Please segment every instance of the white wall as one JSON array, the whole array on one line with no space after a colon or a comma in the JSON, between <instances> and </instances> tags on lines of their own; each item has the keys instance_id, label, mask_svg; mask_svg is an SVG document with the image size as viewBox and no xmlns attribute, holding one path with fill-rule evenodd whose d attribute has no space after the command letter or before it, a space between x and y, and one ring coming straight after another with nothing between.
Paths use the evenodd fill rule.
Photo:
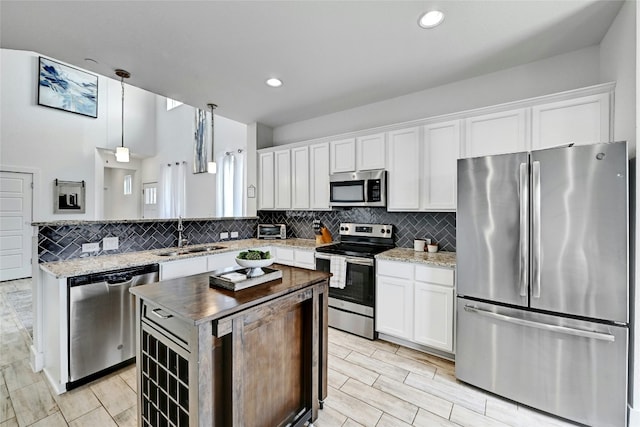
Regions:
<instances>
[{"instance_id":1,"label":"white wall","mask_svg":"<svg viewBox=\"0 0 640 427\"><path fill-rule=\"evenodd\" d=\"M635 17L637 5L635 1L626 1L617 16L601 43L600 48L600 72L602 81L616 81L614 112L615 116L614 129L614 140L625 140L629 142L630 156L635 158L636 146L636 113L635 102L636 68L635 64L636 58L636 47L635 38L636 26Z\"/></svg>"},{"instance_id":2,"label":"white wall","mask_svg":"<svg viewBox=\"0 0 640 427\"><path fill-rule=\"evenodd\" d=\"M524 65L402 96L379 102L319 117L274 128L273 133L274 146L334 135L381 126L503 103L603 83L599 77L599 47L593 46Z\"/></svg>"},{"instance_id":3,"label":"white wall","mask_svg":"<svg viewBox=\"0 0 640 427\"><path fill-rule=\"evenodd\" d=\"M195 108L188 105L182 105L167 112L165 98L158 96L156 104L156 132L157 142L156 146L157 154L143 161L142 182L160 182L161 166L170 163L187 161L186 192L186 203L185 216L192 218L215 217L216 195L216 175L205 173L193 174L195 117ZM216 115L214 128L215 136L215 152L216 158L231 149L247 149L247 126L241 123ZM207 123L205 139L210 141L210 114L207 113Z\"/></svg>"},{"instance_id":4,"label":"white wall","mask_svg":"<svg viewBox=\"0 0 640 427\"><path fill-rule=\"evenodd\" d=\"M0 49L0 94L0 164L4 170L17 170L28 168L37 171L40 178L34 185L34 197L37 201L33 216L33 221L70 220L87 220L96 219L101 215L102 185L96 181L96 147L105 148L112 152L121 141L121 91L120 81L98 75L98 118L93 118L37 105L38 67L38 54L33 52ZM153 94L127 85L125 92L125 123L125 145L129 147L134 155L153 155L155 148L155 118L141 119L142 108L149 109L149 101ZM53 181L57 179L71 181L86 181L86 214L53 214Z\"/></svg>"},{"instance_id":5,"label":"white wall","mask_svg":"<svg viewBox=\"0 0 640 427\"><path fill-rule=\"evenodd\" d=\"M141 190L138 177L139 172L135 169L113 168L104 168L104 219L112 220L137 218L141 218ZM124 194L124 180L126 175L131 175L132 183L132 190L130 194Z\"/></svg>"}]
</instances>

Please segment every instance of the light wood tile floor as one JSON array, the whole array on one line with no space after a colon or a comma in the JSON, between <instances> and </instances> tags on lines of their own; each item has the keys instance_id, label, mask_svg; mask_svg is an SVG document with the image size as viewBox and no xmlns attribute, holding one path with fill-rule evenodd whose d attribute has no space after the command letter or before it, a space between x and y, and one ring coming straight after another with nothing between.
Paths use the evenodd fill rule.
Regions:
<instances>
[{"instance_id":1,"label":"light wood tile floor","mask_svg":"<svg viewBox=\"0 0 640 427\"><path fill-rule=\"evenodd\" d=\"M333 329L329 329L329 394L315 424L316 427L352 427L357 426L400 427L404 426L449 427L463 426L476 427L566 427L574 425L486 393L455 380L453 363L424 353L383 341L370 341ZM6 292L32 287L30 279L0 282L0 427L27 426L49 427L66 426L136 426L135 366L130 366L99 380L58 396L53 393L42 373L33 373L29 366L29 347L32 340L4 298Z\"/></svg>"}]
</instances>

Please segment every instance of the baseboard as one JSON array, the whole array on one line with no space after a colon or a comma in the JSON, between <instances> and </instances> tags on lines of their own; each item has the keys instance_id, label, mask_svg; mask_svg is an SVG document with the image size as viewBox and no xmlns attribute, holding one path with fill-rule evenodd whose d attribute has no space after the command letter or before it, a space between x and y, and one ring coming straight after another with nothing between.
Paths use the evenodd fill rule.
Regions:
<instances>
[{"instance_id":1,"label":"baseboard","mask_svg":"<svg viewBox=\"0 0 640 427\"><path fill-rule=\"evenodd\" d=\"M60 384L55 380L53 378L46 369L43 369L43 372L46 378L54 392L58 395L59 395L66 392L66 385L64 384Z\"/></svg>"},{"instance_id":2,"label":"baseboard","mask_svg":"<svg viewBox=\"0 0 640 427\"><path fill-rule=\"evenodd\" d=\"M379 339L420 351L440 357L451 361L455 361L455 355L447 352L429 347L415 343L402 339L381 333L378 333L378 339Z\"/></svg>"},{"instance_id":3,"label":"baseboard","mask_svg":"<svg viewBox=\"0 0 640 427\"><path fill-rule=\"evenodd\" d=\"M44 362L43 353L37 351L37 350L32 344L30 347L30 363L31 367L34 372L38 372L42 370L44 366Z\"/></svg>"}]
</instances>

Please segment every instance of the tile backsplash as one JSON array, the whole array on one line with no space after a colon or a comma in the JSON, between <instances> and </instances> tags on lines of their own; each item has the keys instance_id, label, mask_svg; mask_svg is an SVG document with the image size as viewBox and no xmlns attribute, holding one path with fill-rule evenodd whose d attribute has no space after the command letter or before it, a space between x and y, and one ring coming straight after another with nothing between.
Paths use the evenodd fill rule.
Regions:
<instances>
[{"instance_id":1,"label":"tile backsplash","mask_svg":"<svg viewBox=\"0 0 640 427\"><path fill-rule=\"evenodd\" d=\"M177 220L163 220L155 222L92 223L69 225L45 225L39 227L38 244L38 253L39 263L65 260L74 258L158 249L177 246ZM202 244L220 241L220 233L236 231L239 233L238 239L245 239L255 237L258 221L253 219L224 220L183 220L183 236L188 240L188 244ZM101 244L98 252L82 253L82 243L102 242L104 237L119 237L119 249L104 251Z\"/></svg>"},{"instance_id":2,"label":"tile backsplash","mask_svg":"<svg viewBox=\"0 0 640 427\"><path fill-rule=\"evenodd\" d=\"M387 212L385 208L353 208L328 211L258 211L259 223L286 223L289 237L315 239L312 223L314 219L319 219L329 230L336 241L339 235L339 223L344 222L392 224L394 228L396 246L401 247L412 248L414 238L430 238L439 244L441 250L450 251L456 251L456 212Z\"/></svg>"},{"instance_id":3,"label":"tile backsplash","mask_svg":"<svg viewBox=\"0 0 640 427\"><path fill-rule=\"evenodd\" d=\"M258 219L183 220L183 236L188 240L188 244L201 244L219 242L221 232L238 231L238 240L256 237L257 223L287 223L288 237L314 239L312 221L318 218L329 230L336 240L339 236L339 223L345 222L394 224L395 242L398 247L412 248L414 238L430 238L439 243L441 250L456 251L456 214L451 212L435 213L411 213L387 212L385 208L353 208L328 211L258 211ZM51 262L83 257L167 248L177 246L177 220L161 220L154 222L91 223L81 224L41 225L39 229L38 242L38 254L39 262ZM104 251L101 244L98 252L82 253L82 244L87 243L101 242L104 237L119 237L119 249Z\"/></svg>"}]
</instances>

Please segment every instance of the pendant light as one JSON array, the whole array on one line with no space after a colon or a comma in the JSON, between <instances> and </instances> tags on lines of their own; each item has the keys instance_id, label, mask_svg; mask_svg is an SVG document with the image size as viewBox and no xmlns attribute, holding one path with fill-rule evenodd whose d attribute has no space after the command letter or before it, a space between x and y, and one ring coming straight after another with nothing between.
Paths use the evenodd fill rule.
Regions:
<instances>
[{"instance_id":1,"label":"pendant light","mask_svg":"<svg viewBox=\"0 0 640 427\"><path fill-rule=\"evenodd\" d=\"M207 172L214 175L217 171L217 166L215 161L214 138L214 110L218 105L210 103L208 106L211 110L211 161L207 165Z\"/></svg>"},{"instance_id":2,"label":"pendant light","mask_svg":"<svg viewBox=\"0 0 640 427\"><path fill-rule=\"evenodd\" d=\"M124 146L124 79L130 77L130 73L124 70L120 69L116 69L115 74L121 78L122 98L122 107L121 111L122 115L122 119L121 146L116 148L115 156L117 162L129 162L129 149Z\"/></svg>"}]
</instances>

